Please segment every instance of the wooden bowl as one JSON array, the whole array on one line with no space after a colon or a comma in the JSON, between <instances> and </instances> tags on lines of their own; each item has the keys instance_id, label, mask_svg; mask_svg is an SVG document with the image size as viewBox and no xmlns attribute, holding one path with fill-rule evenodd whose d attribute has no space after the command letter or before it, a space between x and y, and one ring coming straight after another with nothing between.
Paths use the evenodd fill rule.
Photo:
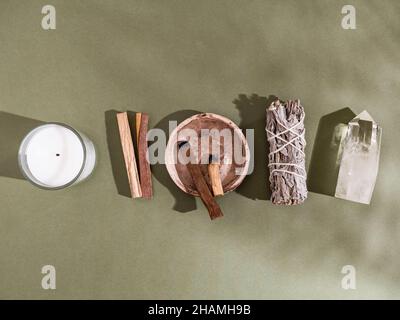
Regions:
<instances>
[{"instance_id":1,"label":"wooden bowl","mask_svg":"<svg viewBox=\"0 0 400 320\"><path fill-rule=\"evenodd\" d=\"M232 191L240 185L248 172L250 156L250 152L247 141L240 128L233 122L227 118L213 113L201 113L193 116L183 121L174 129L169 138L165 154L165 159L166 167L170 176L174 182L182 191L195 196L199 196L190 174L185 163L182 163L179 153L184 152L182 145L190 148L190 152L194 151L201 160L200 164L202 172L208 184L210 185L207 167L208 160L213 151L219 150L220 172L223 189L225 193ZM217 134L206 134L202 133L202 129L211 129L224 130L225 133L231 134L232 140L225 139ZM198 140L194 145L193 140L186 129L192 129L196 134ZM212 147L214 143L214 150Z\"/></svg>"}]
</instances>

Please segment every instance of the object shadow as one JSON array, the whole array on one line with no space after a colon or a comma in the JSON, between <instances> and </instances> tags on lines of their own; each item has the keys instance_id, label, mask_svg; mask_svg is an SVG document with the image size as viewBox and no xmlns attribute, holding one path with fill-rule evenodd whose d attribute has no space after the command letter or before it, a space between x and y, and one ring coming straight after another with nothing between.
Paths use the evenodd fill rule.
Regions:
<instances>
[{"instance_id":1,"label":"object shadow","mask_svg":"<svg viewBox=\"0 0 400 320\"><path fill-rule=\"evenodd\" d=\"M18 179L24 179L18 165L18 153L20 144L24 138L31 130L40 125L41 125L45 122L2 111L0 111L0 176Z\"/></svg>"},{"instance_id":2,"label":"object shadow","mask_svg":"<svg viewBox=\"0 0 400 320\"><path fill-rule=\"evenodd\" d=\"M339 169L339 158L340 154L339 150L343 128L346 128L347 123L356 116L350 108L344 108L326 115L320 119L317 131L308 172L308 191L331 196L335 195L336 186Z\"/></svg>"},{"instance_id":3,"label":"object shadow","mask_svg":"<svg viewBox=\"0 0 400 320\"><path fill-rule=\"evenodd\" d=\"M127 174L125 164L125 162L121 145L118 125L116 115L122 111L113 110L109 110L105 112L105 121L107 141L108 148L112 169L114 181L119 195L131 198L131 193ZM135 116L136 112L132 111L127 111L129 123L131 131L134 144L135 146L137 141L136 128L136 121ZM138 159L137 151L135 150L136 159Z\"/></svg>"},{"instance_id":4,"label":"object shadow","mask_svg":"<svg viewBox=\"0 0 400 320\"><path fill-rule=\"evenodd\" d=\"M173 181L170 177L164 163L156 163L151 166L152 172L154 176L160 183L166 187L174 198L175 202L173 206L173 210L180 212L189 212L197 209L196 198L192 196L185 193L177 187ZM202 112L194 110L187 109L172 113L168 115L162 119L156 124L154 128L161 129L166 135L168 139L169 136L169 121L176 121L178 124L189 117ZM156 144L156 141L152 142Z\"/></svg>"},{"instance_id":5,"label":"object shadow","mask_svg":"<svg viewBox=\"0 0 400 320\"><path fill-rule=\"evenodd\" d=\"M260 96L256 94L248 95L244 94L240 94L233 102L238 110L241 120L239 126L244 132L247 129L254 129L254 147L251 162L253 165L253 172L245 178L240 186L236 190L236 192L248 198L255 200L269 200L271 196L271 191L269 183L268 155L269 151L269 144L265 133L266 117L266 109L273 101L278 98L274 95L269 95L268 97Z\"/></svg>"}]
</instances>

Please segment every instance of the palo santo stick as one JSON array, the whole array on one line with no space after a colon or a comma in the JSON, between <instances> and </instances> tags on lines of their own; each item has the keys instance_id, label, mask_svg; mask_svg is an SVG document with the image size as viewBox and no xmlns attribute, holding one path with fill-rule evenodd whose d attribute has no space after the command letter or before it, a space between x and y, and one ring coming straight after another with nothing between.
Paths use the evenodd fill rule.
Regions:
<instances>
[{"instance_id":1,"label":"palo santo stick","mask_svg":"<svg viewBox=\"0 0 400 320\"><path fill-rule=\"evenodd\" d=\"M139 119L140 125L138 137L138 151L139 163L140 181L142 193L142 196L147 199L151 198L153 194L152 187L150 164L147 158L148 149L147 140L147 135L149 118L147 113L141 113ZM136 121L138 118L136 116Z\"/></svg>"},{"instance_id":2,"label":"palo santo stick","mask_svg":"<svg viewBox=\"0 0 400 320\"><path fill-rule=\"evenodd\" d=\"M220 171L220 165L218 159L215 157L211 155L210 158L210 162L208 165L208 173L210 178L212 190L214 196L220 196L224 195L224 193L221 180Z\"/></svg>"},{"instance_id":3,"label":"palo santo stick","mask_svg":"<svg viewBox=\"0 0 400 320\"><path fill-rule=\"evenodd\" d=\"M129 125L127 113L126 112L117 114L117 119L121 141L122 148L129 182L132 198L137 198L142 196L138 172L136 162L133 144L132 137Z\"/></svg>"},{"instance_id":4,"label":"palo santo stick","mask_svg":"<svg viewBox=\"0 0 400 320\"><path fill-rule=\"evenodd\" d=\"M137 142L137 146L139 146L139 134L140 130L141 120L142 113L136 113L135 115L136 119L135 123L136 127L136 134Z\"/></svg>"},{"instance_id":5,"label":"palo santo stick","mask_svg":"<svg viewBox=\"0 0 400 320\"><path fill-rule=\"evenodd\" d=\"M219 206L210 191L206 181L201 171L199 164L188 163L187 166L189 172L192 178L197 190L200 195L202 201L206 207L212 220L219 217L224 216Z\"/></svg>"}]
</instances>

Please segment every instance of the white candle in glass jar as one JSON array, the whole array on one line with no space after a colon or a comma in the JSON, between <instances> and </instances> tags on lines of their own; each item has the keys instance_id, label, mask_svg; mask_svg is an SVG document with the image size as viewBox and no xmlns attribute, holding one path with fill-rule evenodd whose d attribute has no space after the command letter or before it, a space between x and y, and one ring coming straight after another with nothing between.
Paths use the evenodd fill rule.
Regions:
<instances>
[{"instance_id":1,"label":"white candle in glass jar","mask_svg":"<svg viewBox=\"0 0 400 320\"><path fill-rule=\"evenodd\" d=\"M24 176L31 182L37 186L47 189L61 189L79 182L83 180L89 176L93 170L96 162L96 152L93 144L85 135L66 125L57 123L49 123L40 126L34 129L25 137L20 146L18 159L21 170Z\"/></svg>"}]
</instances>

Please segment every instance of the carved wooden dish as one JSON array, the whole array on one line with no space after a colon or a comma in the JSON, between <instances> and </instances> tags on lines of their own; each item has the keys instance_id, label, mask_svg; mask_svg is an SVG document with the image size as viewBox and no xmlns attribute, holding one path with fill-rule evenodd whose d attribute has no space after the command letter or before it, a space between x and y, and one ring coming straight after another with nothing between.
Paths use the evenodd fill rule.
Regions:
<instances>
[{"instance_id":1,"label":"carved wooden dish","mask_svg":"<svg viewBox=\"0 0 400 320\"><path fill-rule=\"evenodd\" d=\"M232 191L240 185L248 172L250 159L250 152L246 139L241 130L237 125L227 118L213 113L201 113L193 116L183 121L174 129L169 138L165 154L165 159L166 167L170 176L174 182L182 191L195 196L199 196L186 165L184 162L185 157L181 154L187 151L190 145L190 153L196 153L196 158L208 184L210 185L210 181L207 168L210 155L218 156L220 164L220 172L223 189L225 193ZM189 133L195 132L198 141L192 137ZM202 129L217 129L217 131L211 131L208 133ZM229 138L224 138L226 134Z\"/></svg>"}]
</instances>

